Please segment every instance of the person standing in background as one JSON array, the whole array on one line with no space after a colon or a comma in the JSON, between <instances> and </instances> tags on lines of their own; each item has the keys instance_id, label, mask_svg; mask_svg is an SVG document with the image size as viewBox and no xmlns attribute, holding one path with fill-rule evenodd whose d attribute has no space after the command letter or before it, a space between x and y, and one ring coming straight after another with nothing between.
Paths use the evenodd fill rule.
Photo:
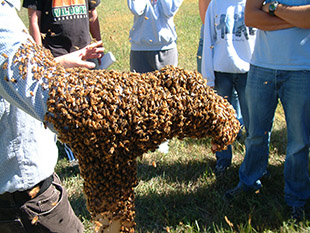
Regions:
<instances>
[{"instance_id":1,"label":"person standing in background","mask_svg":"<svg viewBox=\"0 0 310 233\"><path fill-rule=\"evenodd\" d=\"M131 46L130 57L130 71L141 73L149 72L160 69L167 65L171 65L178 66L177 34L174 22L174 17L182 3L184 0L127 0L128 7L134 16L134 22L129 34ZM159 152L168 153L169 146L168 145L168 140L159 146Z\"/></svg>"},{"instance_id":2,"label":"person standing in background","mask_svg":"<svg viewBox=\"0 0 310 233\"><path fill-rule=\"evenodd\" d=\"M310 39L310 0L283 0L279 1L247 0L245 11L245 21L248 26L258 28L257 36L246 87L246 94L249 110L249 134L246 140L246 154L239 170L239 184L234 188L226 192L225 197L229 200L244 191L255 191L261 188L261 179L266 171L268 163L270 138L275 112L280 98L284 110L287 127L287 148L284 166L284 197L287 204L291 209L291 217L296 220L302 220L304 216L304 207L310 196L309 162L310 128Z\"/></svg>"},{"instance_id":3,"label":"person standing in background","mask_svg":"<svg viewBox=\"0 0 310 233\"><path fill-rule=\"evenodd\" d=\"M200 74L201 72L201 65L202 57L203 45L204 29L204 25L205 15L211 0L199 0L199 5L198 3L199 9L199 13L202 24L201 26L200 35L199 39L197 52L196 56L197 64L197 70ZM243 126L243 122L238 95L234 87L233 90L231 98L231 104L234 108L236 111L236 117L242 126ZM220 167L217 166L215 169L215 173L224 172L225 170L220 171ZM241 130L237 138L240 138L242 135L242 130Z\"/></svg>"},{"instance_id":4,"label":"person standing in background","mask_svg":"<svg viewBox=\"0 0 310 233\"><path fill-rule=\"evenodd\" d=\"M207 83L210 87L214 87L218 94L226 99L231 103L232 95L234 88L237 92L240 105L245 128L247 131L248 125L248 109L245 97L245 90L247 79L247 73L250 67L249 62L254 48L255 38L255 29L245 26L244 17L245 0L217 0L210 2L205 17L203 45L202 62L201 66L202 70L202 76L207 79ZM224 173L226 169L230 166L232 158L232 146L230 145L227 149L216 153L217 163L215 169L215 173L219 175Z\"/></svg>"},{"instance_id":5,"label":"person standing in background","mask_svg":"<svg viewBox=\"0 0 310 233\"><path fill-rule=\"evenodd\" d=\"M29 23L29 31L36 43L50 50L54 57L57 57L68 53L73 52L90 44L92 40L101 41L99 20L96 8L100 3L100 0L77 0L73 1L47 0L23 0L23 7L28 9ZM70 162L75 161L75 158L70 148L67 145L59 143L59 153L63 149L67 155ZM95 63L97 69L100 64L100 57L99 59L90 60Z\"/></svg>"},{"instance_id":6,"label":"person standing in background","mask_svg":"<svg viewBox=\"0 0 310 233\"><path fill-rule=\"evenodd\" d=\"M92 38L97 41L101 41L100 28L98 16L96 8L100 3L100 0L81 0L71 1L49 0L23 0L23 7L28 8L29 22L29 30L36 43L43 46L51 51L54 57L56 57L75 51L88 45L91 43Z\"/></svg>"},{"instance_id":7,"label":"person standing in background","mask_svg":"<svg viewBox=\"0 0 310 233\"><path fill-rule=\"evenodd\" d=\"M201 26L200 33L199 41L198 46L196 60L197 58L197 70L200 74L201 72L201 65L202 57L203 45L204 31L204 27L205 15L208 8L209 4L211 0L199 0L198 5L199 9L199 13L202 24Z\"/></svg>"}]
</instances>

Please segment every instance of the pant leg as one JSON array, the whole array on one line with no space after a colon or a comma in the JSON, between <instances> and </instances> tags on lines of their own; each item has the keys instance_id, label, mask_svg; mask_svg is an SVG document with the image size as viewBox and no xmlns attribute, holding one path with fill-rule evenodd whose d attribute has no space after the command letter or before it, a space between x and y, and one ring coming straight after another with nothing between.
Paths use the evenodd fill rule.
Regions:
<instances>
[{"instance_id":1,"label":"pant leg","mask_svg":"<svg viewBox=\"0 0 310 233\"><path fill-rule=\"evenodd\" d=\"M278 71L279 80L283 82L279 91L287 122L287 134L288 138L287 149L287 153L284 168L284 172L285 186L284 190L286 203L291 206L303 206L308 198L310 197L310 183L308 166L309 162L309 147L310 125L310 71Z\"/></svg>"},{"instance_id":2,"label":"pant leg","mask_svg":"<svg viewBox=\"0 0 310 233\"><path fill-rule=\"evenodd\" d=\"M231 102L231 99L233 87L233 74L228 73L216 72L215 73L215 89L218 95L222 96L230 102ZM218 166L222 166L226 167L230 166L232 158L232 150L231 145L229 145L226 150L221 150L223 151L216 152L217 164Z\"/></svg>"},{"instance_id":3,"label":"pant leg","mask_svg":"<svg viewBox=\"0 0 310 233\"><path fill-rule=\"evenodd\" d=\"M231 102L231 104L234 108L236 112L236 117L239 122L240 122L241 126L243 125L243 119L241 111L240 103L239 98L237 91L233 87Z\"/></svg>"},{"instance_id":4,"label":"pant leg","mask_svg":"<svg viewBox=\"0 0 310 233\"><path fill-rule=\"evenodd\" d=\"M155 69L153 60L154 60L154 51L135 51L131 50L130 53L130 71L133 72L144 73L154 71Z\"/></svg>"},{"instance_id":5,"label":"pant leg","mask_svg":"<svg viewBox=\"0 0 310 233\"><path fill-rule=\"evenodd\" d=\"M232 90L236 90L237 94L236 92L237 97L236 104L239 105L239 109L236 109L235 107L237 114L237 120L239 116L240 119L241 117L242 124L246 129L247 131L248 127L249 117L248 111L248 107L246 101L246 97L245 92L247 81L247 73L243 73L241 74L235 74L234 77L234 89ZM232 95L232 99L234 98ZM238 112L239 110L239 114Z\"/></svg>"},{"instance_id":6,"label":"pant leg","mask_svg":"<svg viewBox=\"0 0 310 233\"><path fill-rule=\"evenodd\" d=\"M166 65L170 65L177 66L178 64L178 51L176 46L175 48L173 48L168 50L164 50L156 51L154 59L154 65L156 69L157 70L158 70L166 66Z\"/></svg>"},{"instance_id":7,"label":"pant leg","mask_svg":"<svg viewBox=\"0 0 310 233\"><path fill-rule=\"evenodd\" d=\"M201 72L201 65L202 59L203 43L203 39L201 36L199 40L198 47L196 56L197 64L197 70L200 74Z\"/></svg>"},{"instance_id":8,"label":"pant leg","mask_svg":"<svg viewBox=\"0 0 310 233\"><path fill-rule=\"evenodd\" d=\"M245 143L246 145L246 154L239 170L240 183L246 186L255 187L256 182L261 178L266 170L268 162L270 136L276 107L278 102L277 91L275 87L275 76L273 70L262 68L255 66L251 66L248 74L245 95L248 108L249 118L248 136Z\"/></svg>"},{"instance_id":9,"label":"pant leg","mask_svg":"<svg viewBox=\"0 0 310 233\"><path fill-rule=\"evenodd\" d=\"M27 233L27 232L24 225L21 220L18 213L18 208L12 207L0 207L0 232L3 233Z\"/></svg>"},{"instance_id":10,"label":"pant leg","mask_svg":"<svg viewBox=\"0 0 310 233\"><path fill-rule=\"evenodd\" d=\"M47 190L37 197L28 201L20 207L19 213L22 221L26 228L29 233L53 232L64 233L80 233L84 232L84 228L82 223L74 213L69 201L67 192L64 187L61 186L60 181L57 175L55 173L53 183Z\"/></svg>"}]
</instances>

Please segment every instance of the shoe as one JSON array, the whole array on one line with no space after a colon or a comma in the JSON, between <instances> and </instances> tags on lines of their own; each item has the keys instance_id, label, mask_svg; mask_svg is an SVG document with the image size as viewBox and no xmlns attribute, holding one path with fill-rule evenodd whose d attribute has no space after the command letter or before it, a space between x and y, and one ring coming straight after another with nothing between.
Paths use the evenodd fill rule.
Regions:
<instances>
[{"instance_id":1,"label":"shoe","mask_svg":"<svg viewBox=\"0 0 310 233\"><path fill-rule=\"evenodd\" d=\"M239 182L237 186L227 191L224 195L223 199L226 200L230 201L234 199L237 196L244 191L241 183Z\"/></svg>"},{"instance_id":2,"label":"shoe","mask_svg":"<svg viewBox=\"0 0 310 233\"><path fill-rule=\"evenodd\" d=\"M220 165L216 165L214 171L214 172L216 176L220 176L224 174L228 167L226 166Z\"/></svg>"},{"instance_id":3,"label":"shoe","mask_svg":"<svg viewBox=\"0 0 310 233\"><path fill-rule=\"evenodd\" d=\"M293 220L300 221L304 219L305 215L305 213L304 206L296 207L298 206L292 206L291 209L291 217Z\"/></svg>"},{"instance_id":4,"label":"shoe","mask_svg":"<svg viewBox=\"0 0 310 233\"><path fill-rule=\"evenodd\" d=\"M271 179L271 173L266 169L264 173L263 174L262 179Z\"/></svg>"},{"instance_id":5,"label":"shoe","mask_svg":"<svg viewBox=\"0 0 310 233\"><path fill-rule=\"evenodd\" d=\"M241 194L242 193L251 193L255 194L260 192L260 188L262 187L260 180L257 180L253 188L252 187L248 187L244 185L240 182L239 182L237 186L232 189L228 190L224 195L223 199L229 201L233 200L235 198Z\"/></svg>"}]
</instances>

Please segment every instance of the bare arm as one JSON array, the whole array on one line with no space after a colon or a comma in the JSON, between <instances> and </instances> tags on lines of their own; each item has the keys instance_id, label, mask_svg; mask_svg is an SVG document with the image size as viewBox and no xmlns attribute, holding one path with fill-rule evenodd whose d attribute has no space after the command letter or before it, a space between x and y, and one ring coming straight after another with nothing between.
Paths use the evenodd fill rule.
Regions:
<instances>
[{"instance_id":1,"label":"bare arm","mask_svg":"<svg viewBox=\"0 0 310 233\"><path fill-rule=\"evenodd\" d=\"M95 63L91 62L85 60L99 58L102 56L104 49L102 46L102 42L100 41L95 43L94 43L87 46L82 49L54 58L56 62L61 64L62 65L66 68L78 67L93 68L95 67Z\"/></svg>"},{"instance_id":2,"label":"bare arm","mask_svg":"<svg viewBox=\"0 0 310 233\"><path fill-rule=\"evenodd\" d=\"M269 15L269 14L262 10L264 0L248 0L246 1L245 12L245 24L250 27L254 27L263 30L267 31L283 29L289 28L293 26L284 20L278 17L272 16Z\"/></svg>"},{"instance_id":3,"label":"bare arm","mask_svg":"<svg viewBox=\"0 0 310 233\"><path fill-rule=\"evenodd\" d=\"M205 16L207 9L211 0L199 0L199 12L202 23L204 24Z\"/></svg>"},{"instance_id":4,"label":"bare arm","mask_svg":"<svg viewBox=\"0 0 310 233\"><path fill-rule=\"evenodd\" d=\"M41 36L39 24L41 19L41 11L30 9L28 9L29 25L29 32L31 36L32 36L34 40L38 45L42 45L42 41Z\"/></svg>"},{"instance_id":5,"label":"bare arm","mask_svg":"<svg viewBox=\"0 0 310 233\"><path fill-rule=\"evenodd\" d=\"M295 27L301 28L308 29L310 28L310 19L309 21L310 15L310 3L309 5L295 6L290 6L282 4L279 4L275 12L274 12L277 17L287 22L291 25ZM270 4L270 2L262 7L263 12L268 12L268 8Z\"/></svg>"},{"instance_id":6,"label":"bare arm","mask_svg":"<svg viewBox=\"0 0 310 233\"><path fill-rule=\"evenodd\" d=\"M95 8L91 10L90 10L89 14L90 24L90 32L93 38L97 40L95 41L101 41L100 28L98 16L97 10Z\"/></svg>"}]
</instances>

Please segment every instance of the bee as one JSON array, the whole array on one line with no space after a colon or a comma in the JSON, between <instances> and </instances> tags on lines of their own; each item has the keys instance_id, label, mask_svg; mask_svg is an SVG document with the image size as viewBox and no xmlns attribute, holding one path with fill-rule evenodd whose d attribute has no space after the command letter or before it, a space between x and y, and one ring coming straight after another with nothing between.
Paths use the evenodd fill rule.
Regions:
<instances>
[{"instance_id":1,"label":"bee","mask_svg":"<svg viewBox=\"0 0 310 233\"><path fill-rule=\"evenodd\" d=\"M2 56L6 58L7 60L8 56L8 55L4 53L2 53Z\"/></svg>"},{"instance_id":2,"label":"bee","mask_svg":"<svg viewBox=\"0 0 310 233\"><path fill-rule=\"evenodd\" d=\"M37 215L32 219L31 223L32 225L36 224L39 218Z\"/></svg>"},{"instance_id":3,"label":"bee","mask_svg":"<svg viewBox=\"0 0 310 233\"><path fill-rule=\"evenodd\" d=\"M5 69L5 71L8 67L8 63L6 61L3 65L3 69Z\"/></svg>"}]
</instances>

